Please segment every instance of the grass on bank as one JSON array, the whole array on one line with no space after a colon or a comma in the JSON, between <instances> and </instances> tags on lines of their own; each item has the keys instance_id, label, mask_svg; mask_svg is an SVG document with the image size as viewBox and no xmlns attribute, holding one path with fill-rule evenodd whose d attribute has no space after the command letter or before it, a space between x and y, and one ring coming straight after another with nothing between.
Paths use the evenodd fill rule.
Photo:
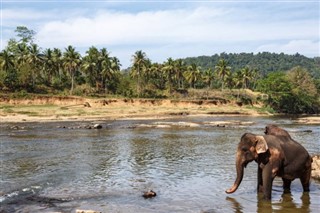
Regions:
<instances>
[{"instance_id":1,"label":"grass on bank","mask_svg":"<svg viewBox=\"0 0 320 213\"><path fill-rule=\"evenodd\" d=\"M127 104L109 104L105 106L85 107L81 104L76 104L72 103L73 99L85 99L94 102L103 99L109 100L114 99L124 100L126 97L103 96L99 98L95 97L74 96L44 95L26 93L14 94L1 94L2 100L0 98L0 116L13 115L24 115L36 117L53 117L57 118L68 117L120 117L152 115L168 115L191 114L206 114L210 115L221 114L268 114L273 111L269 107L263 107L260 93L255 93L249 90L194 90L190 89L187 94L173 94L171 99L156 99L163 104L146 105L144 104L137 104L133 105ZM51 100L62 97L68 101L70 98L70 104L67 102L61 105L49 102L49 104L35 104L37 99L42 99ZM209 101L219 104L205 105L201 105L202 101ZM151 99L133 99L134 104L142 100L153 100ZM15 100L15 104L8 104L5 100Z\"/></svg>"}]
</instances>

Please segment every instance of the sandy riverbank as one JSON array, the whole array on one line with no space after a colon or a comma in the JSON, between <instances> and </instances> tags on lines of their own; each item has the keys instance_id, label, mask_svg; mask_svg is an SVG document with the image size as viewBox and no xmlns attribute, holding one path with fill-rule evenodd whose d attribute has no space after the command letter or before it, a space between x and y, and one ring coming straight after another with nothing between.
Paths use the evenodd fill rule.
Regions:
<instances>
[{"instance_id":1,"label":"sandy riverbank","mask_svg":"<svg viewBox=\"0 0 320 213\"><path fill-rule=\"evenodd\" d=\"M241 106L237 103L234 103L223 100L180 100L158 99L127 99L121 98L117 99L93 98L71 97L58 97L43 96L30 99L14 99L2 98L0 101L0 122L42 122L59 121L92 120L109 120L132 119L156 119L167 118L175 116L231 116L235 115L252 116L272 116L262 110L262 106L258 105L251 106L245 105ZM305 117L297 120L297 122L305 123L320 124L320 117Z\"/></svg>"},{"instance_id":2,"label":"sandy riverbank","mask_svg":"<svg viewBox=\"0 0 320 213\"><path fill-rule=\"evenodd\" d=\"M45 122L50 121L94 120L109 119L154 119L165 118L175 116L209 116L216 115L249 115L253 116L264 115L268 113L259 113L259 106L240 106L236 103L232 103L221 100L171 100L165 99L161 100L157 99L108 99L94 98L68 97L38 97L34 99L2 99L0 102L0 122L26 122L41 121Z\"/></svg>"}]
</instances>

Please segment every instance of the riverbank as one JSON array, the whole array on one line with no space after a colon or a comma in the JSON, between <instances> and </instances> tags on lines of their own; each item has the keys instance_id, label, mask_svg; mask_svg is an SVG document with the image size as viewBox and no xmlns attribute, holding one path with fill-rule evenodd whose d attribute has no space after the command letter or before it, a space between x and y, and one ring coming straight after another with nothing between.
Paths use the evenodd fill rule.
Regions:
<instances>
[{"instance_id":1,"label":"riverbank","mask_svg":"<svg viewBox=\"0 0 320 213\"><path fill-rule=\"evenodd\" d=\"M13 99L6 97L0 97L0 122L39 122L62 121L85 121L106 120L141 119L162 119L178 116L242 116L273 116L264 109L262 105L258 104L246 105L237 102L227 101L223 99L207 100L181 100L159 99L137 99L115 98L88 98L69 96L37 96L30 98ZM320 117L305 117L297 119L297 122L309 124L320 124Z\"/></svg>"},{"instance_id":2,"label":"riverbank","mask_svg":"<svg viewBox=\"0 0 320 213\"><path fill-rule=\"evenodd\" d=\"M97 98L67 97L58 97L41 96L30 99L16 99L2 98L0 101L0 116L1 122L12 122L57 121L90 120L113 119L154 119L165 118L175 116L201 116L224 115L248 115L252 116L267 115L269 114L263 111L260 105L240 106L236 103L229 102L222 100L180 100L158 99L139 99L111 98L113 99Z\"/></svg>"}]
</instances>

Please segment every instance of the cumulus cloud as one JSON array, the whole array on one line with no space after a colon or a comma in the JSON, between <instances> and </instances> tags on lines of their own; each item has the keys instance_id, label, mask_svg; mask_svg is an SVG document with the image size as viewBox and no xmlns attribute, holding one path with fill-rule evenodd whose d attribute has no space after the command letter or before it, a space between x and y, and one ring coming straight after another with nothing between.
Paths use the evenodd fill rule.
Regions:
<instances>
[{"instance_id":1,"label":"cumulus cloud","mask_svg":"<svg viewBox=\"0 0 320 213\"><path fill-rule=\"evenodd\" d=\"M295 12L296 6L288 10L288 3L279 8L279 4L269 4L266 9L263 4L252 4L248 7L230 4L220 4L194 5L188 6L153 8L146 10L115 9L107 8L96 9L77 6L78 7L53 9L46 8L45 10L17 8L3 10L3 41L13 36L9 34L8 29L20 25L24 25L37 32L36 41L42 48L56 47L61 48L72 45L79 49L86 49L92 46L105 47L119 57L124 66L128 64L120 56L126 56L126 61L130 60L129 56L137 50L142 50L151 55L158 61L164 60L169 57L183 57L201 55L209 55L222 52L254 52L265 51L291 53L297 52L311 56L319 55L319 20L313 16L309 17L309 12L304 12L311 8L303 5L305 9L298 8L300 12L298 18Z\"/></svg>"},{"instance_id":2,"label":"cumulus cloud","mask_svg":"<svg viewBox=\"0 0 320 213\"><path fill-rule=\"evenodd\" d=\"M64 20L52 21L44 24L38 31L38 40L44 43L73 43L77 45L84 46L89 44L98 45L102 44L107 45L131 44L133 42L154 43L177 42L191 42L207 38L212 34L213 27L211 21L225 13L225 11L219 10L209 10L205 8L198 8L194 10L180 10L158 11L149 11L137 13L129 13L110 11L100 11L92 17L79 16Z\"/></svg>"},{"instance_id":3,"label":"cumulus cloud","mask_svg":"<svg viewBox=\"0 0 320 213\"><path fill-rule=\"evenodd\" d=\"M110 11L106 10L97 12L91 16L78 16L62 20L53 21L49 21L40 26L38 33L38 40L43 44L59 45L72 44L79 46L98 45L120 45L136 43L149 44L165 44L178 42L183 43L192 43L222 41L246 41L265 40L294 38L299 39L314 37L314 24L307 21L304 23L300 23L297 31L297 23L291 22L286 24L280 23L266 23L260 26L258 22L250 21L244 22L234 11L227 9L206 8L200 7L193 9L184 9L170 10L150 11L135 13ZM229 16L234 18L224 18Z\"/></svg>"},{"instance_id":4,"label":"cumulus cloud","mask_svg":"<svg viewBox=\"0 0 320 213\"><path fill-rule=\"evenodd\" d=\"M282 53L280 52L291 54L299 53L308 56L314 56L316 53L319 57L320 55L320 41L306 40L292 40L284 44L274 43L262 45L261 46L257 48L257 52L270 51L268 52Z\"/></svg>"}]
</instances>

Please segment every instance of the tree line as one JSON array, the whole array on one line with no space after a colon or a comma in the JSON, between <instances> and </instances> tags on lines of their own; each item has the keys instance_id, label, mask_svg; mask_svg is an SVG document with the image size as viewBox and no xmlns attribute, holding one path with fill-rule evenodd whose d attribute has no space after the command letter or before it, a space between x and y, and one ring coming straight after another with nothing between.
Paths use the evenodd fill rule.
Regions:
<instances>
[{"instance_id":1,"label":"tree line","mask_svg":"<svg viewBox=\"0 0 320 213\"><path fill-rule=\"evenodd\" d=\"M34 41L35 32L23 26L18 26L15 30L17 37L9 40L6 47L0 54L0 87L2 91L17 92L22 91L36 93L81 95L120 95L125 97L158 98L170 97L176 93L185 93L191 88L212 90L249 89L266 93L269 97L265 103L277 111L289 113L300 113L304 112L313 113L317 112L319 108L319 101L320 81L319 66L315 59L314 64L306 66L293 66L289 69L273 71L267 70L247 59L248 54L238 54L238 60L229 59L236 55L221 53L219 58L209 59L205 57L178 59L169 58L162 63L153 63L141 49L132 54L132 63L129 68L121 70L121 65L119 59L108 52L106 48L99 49L93 46L88 49L83 57L74 47L70 45L62 50L55 48L42 49ZM285 106L289 100L298 107ZM312 73L305 67L311 67ZM238 61L243 62L240 67ZM284 57L280 53L279 58ZM294 57L305 57L300 55ZM202 62L206 60L206 65Z\"/></svg>"}]
</instances>

